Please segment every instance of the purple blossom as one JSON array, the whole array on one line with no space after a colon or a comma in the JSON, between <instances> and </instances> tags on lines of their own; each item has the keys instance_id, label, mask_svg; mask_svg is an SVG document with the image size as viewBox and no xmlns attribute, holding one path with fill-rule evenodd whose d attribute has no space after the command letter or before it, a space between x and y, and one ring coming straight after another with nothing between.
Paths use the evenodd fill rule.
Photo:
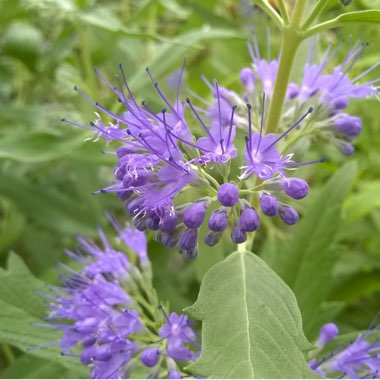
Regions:
<instances>
[{"instance_id":1,"label":"purple blossom","mask_svg":"<svg viewBox=\"0 0 380 380\"><path fill-rule=\"evenodd\" d=\"M286 168L293 167L296 165L291 159L291 155L282 156L276 147L276 144L301 123L313 110L311 107L293 126L291 126L288 130L278 137L272 133L265 136L263 134L263 117L262 120L261 127L259 133L252 133L251 118L251 106L247 103L248 113L249 134L246 139L246 146L245 159L246 165L242 166L243 172L240 178L246 178L252 175L256 175L261 180L267 180L279 174L283 175Z\"/></svg>"},{"instance_id":2,"label":"purple blossom","mask_svg":"<svg viewBox=\"0 0 380 380\"><path fill-rule=\"evenodd\" d=\"M179 315L176 313L171 313L167 318L166 324L159 329L159 335L168 341L167 355L175 360L195 360L198 356L198 352L191 351L186 345L189 345L199 350L199 346L196 342L196 336L186 315Z\"/></svg>"},{"instance_id":3,"label":"purple blossom","mask_svg":"<svg viewBox=\"0 0 380 380\"><path fill-rule=\"evenodd\" d=\"M316 359L312 359L309 363L310 368L323 377L346 377L351 379L362 378L377 378L380 372L380 344L379 340L373 337L377 332L377 327L357 336L355 340L342 347L338 347L328 356L320 360ZM318 344L323 347L326 343L334 340L338 333L338 328L332 322L323 326L318 340Z\"/></svg>"},{"instance_id":4,"label":"purple blossom","mask_svg":"<svg viewBox=\"0 0 380 380\"><path fill-rule=\"evenodd\" d=\"M147 314L140 304L142 298L147 297L142 293L136 298L136 292L143 285L140 278L144 278L144 283L151 280L150 267L146 250L146 239L143 233L128 227L124 229L113 217L109 216L121 240L137 253L140 259L140 265L133 265L123 253L117 251L112 247L102 231L99 232L104 248L100 248L94 241L78 238L81 246L77 253L67 251L68 255L80 263L80 270L76 271L62 264L61 287L53 287L50 294L43 295L47 302L49 313L45 320L52 329L62 331L63 335L59 342L63 356L77 356L83 365L91 367L91 378L127 378L138 357L146 367L153 368L153 372L158 374L165 361L159 361L161 354L175 359L191 361L196 359L200 348L196 341L196 335L185 315L171 314L166 323L162 325L162 317L157 299L154 303L155 293L148 299L152 307L157 309L157 315ZM173 360L166 369L182 377L180 369ZM153 345L143 342L147 339L156 340L158 333L162 338ZM152 325L162 326L152 334ZM151 292L152 284L148 285L144 292ZM194 347L191 352L187 347L188 343ZM136 277L140 279L138 285L134 282Z\"/></svg>"}]
</instances>

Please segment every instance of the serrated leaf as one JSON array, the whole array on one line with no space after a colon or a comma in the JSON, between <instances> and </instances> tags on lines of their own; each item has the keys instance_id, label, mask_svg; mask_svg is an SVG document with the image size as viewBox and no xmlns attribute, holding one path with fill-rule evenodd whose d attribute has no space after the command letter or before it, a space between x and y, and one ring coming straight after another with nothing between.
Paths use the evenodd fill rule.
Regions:
<instances>
[{"instance_id":1,"label":"serrated leaf","mask_svg":"<svg viewBox=\"0 0 380 380\"><path fill-rule=\"evenodd\" d=\"M76 359L69 357L61 357L59 346L46 349L36 347L57 341L60 337L60 333L47 328L42 328L35 325L43 322L42 318L45 314L46 310L41 297L37 296L36 291L45 288L43 282L34 278L20 258L16 254L11 254L8 263L8 270L0 269L0 342L6 343L16 347L24 352L28 352L43 359L47 359L58 363L59 365L75 371L77 377L86 377L88 370Z\"/></svg>"},{"instance_id":2,"label":"serrated leaf","mask_svg":"<svg viewBox=\"0 0 380 380\"><path fill-rule=\"evenodd\" d=\"M309 369L303 354L313 348L308 342L303 334L301 316L294 295L285 283L257 256L249 252L236 252L231 254L222 262L216 265L207 272L202 283L197 301L186 310L192 317L202 320L202 350L200 358L188 368L194 374L209 378L315 378L315 374Z\"/></svg>"},{"instance_id":3,"label":"serrated leaf","mask_svg":"<svg viewBox=\"0 0 380 380\"><path fill-rule=\"evenodd\" d=\"M330 290L332 271L335 259L333 249L334 240L337 234L341 217L342 203L356 175L356 162L350 162L336 172L324 187L305 217L300 223L293 237L286 245L285 251L279 252L275 255L271 254L271 260L269 264L289 286L295 294L303 317L305 334L310 338L317 332L311 329L313 319L317 314L318 307L325 301Z\"/></svg>"}]
</instances>

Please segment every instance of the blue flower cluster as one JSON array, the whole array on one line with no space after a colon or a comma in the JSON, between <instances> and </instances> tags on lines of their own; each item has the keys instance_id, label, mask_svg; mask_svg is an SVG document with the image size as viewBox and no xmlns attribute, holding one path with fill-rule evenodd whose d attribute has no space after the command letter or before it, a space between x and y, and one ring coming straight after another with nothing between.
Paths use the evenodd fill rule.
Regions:
<instances>
[{"instance_id":1,"label":"blue flower cluster","mask_svg":"<svg viewBox=\"0 0 380 380\"><path fill-rule=\"evenodd\" d=\"M107 142L114 141L119 143L116 153L118 161L115 171L115 183L100 192L115 192L124 203L126 210L138 230L156 231L156 240L168 247L177 247L186 258L193 259L198 255L199 228L207 221L209 231L202 238L208 246L216 245L227 231L232 241L238 244L246 241L249 233L258 230L261 216L278 217L289 226L295 224L300 216L291 203L307 196L309 191L308 182L290 174L298 167L321 162L325 159L295 163L291 149L297 141L307 136L315 136L328 139L346 154L353 153L352 140L361 132L361 119L343 113L349 99L372 95L376 93L375 81L359 85L358 81L374 67L351 81L347 75L357 58L363 53L365 45L358 43L349 51L342 65L335 68L333 74L323 74L324 70L337 51L329 49L320 63L314 64L308 59L301 84L290 83L279 135L272 133L265 134L266 104L270 102L278 66L278 60L261 59L255 38L254 46L248 45L254 66L241 70L240 77L246 92L241 96L203 78L213 95L213 101L209 104L195 96L202 104L196 105L187 97L184 102L178 98L185 64L179 74L175 101L171 103L148 68L147 72L156 92L164 107L157 113L144 100L140 105L130 89L122 65L116 87L99 74L125 108L122 114L114 114L76 89L83 97L116 122L106 126L100 117L88 126L70 123L94 131L97 137L103 137ZM315 111L305 103L313 104ZM196 191L187 193L193 187ZM239 151L238 146L246 147Z\"/></svg>"},{"instance_id":2,"label":"blue flower cluster","mask_svg":"<svg viewBox=\"0 0 380 380\"><path fill-rule=\"evenodd\" d=\"M79 263L80 269L76 271L64 265L61 276L62 286L51 288L51 294L45 295L50 312L46 320L52 328L63 332L60 344L63 355L78 356L81 362L91 368L91 378L128 378L139 360L148 368L147 376L151 378L182 378L183 374L179 363L193 361L198 357L200 346L196 341L197 337L186 315L174 313L167 315L161 306L152 290L150 264L147 255L147 245L144 233L132 228L122 228L115 219L111 220L118 231L120 240L139 258L138 263L134 264L125 253L114 249L101 230L100 235L103 247L99 247L93 240L79 238L80 247L77 252L65 251L68 255Z\"/></svg>"}]
</instances>

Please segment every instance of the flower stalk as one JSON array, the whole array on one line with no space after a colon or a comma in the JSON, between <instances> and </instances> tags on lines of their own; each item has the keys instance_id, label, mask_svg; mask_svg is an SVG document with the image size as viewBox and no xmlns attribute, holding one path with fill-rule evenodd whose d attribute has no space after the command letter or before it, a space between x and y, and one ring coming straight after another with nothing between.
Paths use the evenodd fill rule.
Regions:
<instances>
[{"instance_id":1,"label":"flower stalk","mask_svg":"<svg viewBox=\"0 0 380 380\"><path fill-rule=\"evenodd\" d=\"M279 66L274 87L273 95L270 106L266 128L266 134L275 133L278 128L284 104L287 90L293 65L298 48L303 39L302 29L300 27L305 9L307 4L307 0L298 0L295 5L289 26L284 27Z\"/></svg>"}]
</instances>

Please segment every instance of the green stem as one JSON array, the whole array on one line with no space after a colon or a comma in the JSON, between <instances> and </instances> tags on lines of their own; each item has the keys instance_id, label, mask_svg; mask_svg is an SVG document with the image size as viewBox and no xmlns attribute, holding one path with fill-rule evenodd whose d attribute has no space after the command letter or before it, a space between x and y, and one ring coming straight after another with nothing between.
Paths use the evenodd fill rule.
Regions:
<instances>
[{"instance_id":1,"label":"green stem","mask_svg":"<svg viewBox=\"0 0 380 380\"><path fill-rule=\"evenodd\" d=\"M13 352L10 346L6 344L3 344L2 349L3 347L3 353L8 363L8 364L12 364L15 360L15 357Z\"/></svg>"},{"instance_id":2,"label":"green stem","mask_svg":"<svg viewBox=\"0 0 380 380\"><path fill-rule=\"evenodd\" d=\"M266 133L275 133L278 128L284 104L289 81L295 57L299 46L303 38L303 35L300 26L305 9L307 4L307 0L297 0L294 10L290 25L284 29L282 41L281 53L278 70L275 83L266 126Z\"/></svg>"},{"instance_id":3,"label":"green stem","mask_svg":"<svg viewBox=\"0 0 380 380\"><path fill-rule=\"evenodd\" d=\"M279 0L278 4L279 4L280 13L284 21L285 25L288 25L290 21L290 19L288 11L286 5L285 0Z\"/></svg>"},{"instance_id":4,"label":"green stem","mask_svg":"<svg viewBox=\"0 0 380 380\"><path fill-rule=\"evenodd\" d=\"M81 53L86 79L90 86L91 91L95 92L97 89L97 80L96 75L94 71L94 66L92 61L91 54L88 48L88 45L85 30L83 26L79 24L78 27L78 32L80 44Z\"/></svg>"},{"instance_id":5,"label":"green stem","mask_svg":"<svg viewBox=\"0 0 380 380\"><path fill-rule=\"evenodd\" d=\"M303 30L306 30L313 22L323 11L324 9L327 5L329 0L319 0L306 20L303 24L302 27Z\"/></svg>"},{"instance_id":6,"label":"green stem","mask_svg":"<svg viewBox=\"0 0 380 380\"><path fill-rule=\"evenodd\" d=\"M276 26L280 29L282 28L284 24L282 19L276 11L267 1L268 0L253 0L253 3L257 6L269 16Z\"/></svg>"}]
</instances>

